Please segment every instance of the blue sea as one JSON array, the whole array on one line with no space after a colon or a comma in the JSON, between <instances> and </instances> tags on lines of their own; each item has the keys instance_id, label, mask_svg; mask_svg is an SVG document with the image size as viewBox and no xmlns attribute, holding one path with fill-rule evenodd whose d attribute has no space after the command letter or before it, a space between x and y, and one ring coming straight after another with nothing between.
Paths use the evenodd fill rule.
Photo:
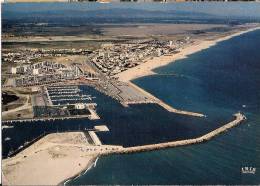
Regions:
<instances>
[{"instance_id":1,"label":"blue sea","mask_svg":"<svg viewBox=\"0 0 260 186\"><path fill-rule=\"evenodd\" d=\"M92 121L83 119L58 121L15 123L10 124L15 128L2 130L3 142L3 157L25 143L44 133L89 129L96 125L106 124L111 131L104 133L97 133L104 144L114 144L126 146L139 145L191 138L204 134L232 120L232 114L241 111L246 115L247 121L206 143L157 151L125 155L113 155L99 158L96 166L79 177L68 182L69 185L106 184L260 184L259 172L260 168L260 80L260 31L254 31L222 42L210 48L191 55L187 58L154 70L157 74L137 79L133 82L175 108L204 113L208 118L201 118L178 115L167 111L155 104L137 105L126 108L114 100L87 86L80 87L83 92L96 97L97 111L102 120ZM14 4L3 4L2 11L4 33L12 30L13 26L24 28L28 25L47 22L50 26L55 25L63 26L92 24L97 23L177 23L218 23L238 24L249 22L260 22L260 4L252 3L245 4L237 3L209 3L202 4L196 3L164 4L94 4L39 3L35 4L27 3L16 3ZM241 168L248 167L256 168L256 174L241 174ZM4 141L7 137L12 138L8 141Z\"/></svg>"},{"instance_id":2,"label":"blue sea","mask_svg":"<svg viewBox=\"0 0 260 186\"><path fill-rule=\"evenodd\" d=\"M221 135L206 143L189 146L151 152L125 155L116 155L100 158L96 166L80 177L68 183L72 185L87 184L260 184L260 178L259 174L260 164L260 94L260 55L258 47L260 46L260 31L254 31L222 42L210 48L191 55L187 58L175 62L163 67L153 70L158 74L138 79L133 82L174 107L186 110L191 110L205 113L210 118L214 118L215 122L224 120L230 115L238 111L244 112L248 120L238 127L232 129L226 133ZM256 174L242 174L240 170L244 167L251 167L256 168ZM193 122L190 124L199 127L204 124Z\"/></svg>"}]
</instances>

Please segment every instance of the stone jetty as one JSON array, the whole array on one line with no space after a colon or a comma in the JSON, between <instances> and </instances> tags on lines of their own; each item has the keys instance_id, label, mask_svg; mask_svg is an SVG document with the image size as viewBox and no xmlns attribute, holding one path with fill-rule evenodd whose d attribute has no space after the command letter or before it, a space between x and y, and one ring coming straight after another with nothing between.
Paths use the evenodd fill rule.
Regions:
<instances>
[{"instance_id":1,"label":"stone jetty","mask_svg":"<svg viewBox=\"0 0 260 186\"><path fill-rule=\"evenodd\" d=\"M191 112L189 111L179 110L172 107L161 100L149 93L138 86L132 83L133 82L128 82L129 85L136 89L140 92L147 96L149 99L147 100L152 100L153 103L156 103L168 111L171 112L179 114L187 115L192 116L201 117L205 117L205 115L201 113ZM139 102L135 102L127 103L126 101L126 104L139 104ZM142 102L141 102L142 104L144 103Z\"/></svg>"},{"instance_id":2,"label":"stone jetty","mask_svg":"<svg viewBox=\"0 0 260 186\"><path fill-rule=\"evenodd\" d=\"M166 148L182 146L187 145L195 144L205 142L218 135L233 127L237 126L239 124L244 120L247 118L242 114L240 113L236 113L235 115L234 113L235 118L234 120L204 135L203 136L192 139L191 139L176 141L161 143L148 145L138 146L132 147L122 148L118 150L112 151L107 151L102 153L101 155L116 154L122 154L135 153L149 151L157 150Z\"/></svg>"}]
</instances>

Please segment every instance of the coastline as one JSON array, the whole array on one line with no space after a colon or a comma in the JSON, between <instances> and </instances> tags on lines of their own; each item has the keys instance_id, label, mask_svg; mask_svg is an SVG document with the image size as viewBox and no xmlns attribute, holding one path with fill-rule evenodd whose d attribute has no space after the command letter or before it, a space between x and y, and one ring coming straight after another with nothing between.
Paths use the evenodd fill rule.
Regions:
<instances>
[{"instance_id":1,"label":"coastline","mask_svg":"<svg viewBox=\"0 0 260 186\"><path fill-rule=\"evenodd\" d=\"M218 38L217 39L209 40L198 41L180 50L178 54L165 55L158 57L154 57L154 58L143 63L137 66L122 72L114 76L114 77L118 78L119 81L128 82L135 79L142 77L157 74L152 70L159 67L165 66L169 64L188 57L190 55L211 47L217 44L218 43L232 38L246 33L260 29L260 25L256 27L250 28L249 29L236 32L229 35Z\"/></svg>"},{"instance_id":2,"label":"coastline","mask_svg":"<svg viewBox=\"0 0 260 186\"><path fill-rule=\"evenodd\" d=\"M98 160L99 156L95 157L93 157L93 158L89 160L88 164L86 165L84 169L83 169L79 172L75 173L74 175L70 177L65 179L58 184L56 185L63 185L65 186L67 182L68 182L78 177L79 177L84 174L94 166L95 166L96 161Z\"/></svg>"},{"instance_id":3,"label":"coastline","mask_svg":"<svg viewBox=\"0 0 260 186\"><path fill-rule=\"evenodd\" d=\"M175 58L175 60L181 59L188 57L189 54L195 53L201 50L206 49L212 46L213 46L219 42L230 39L230 38L249 32L259 29L260 29L260 27L258 27L256 28L251 29L244 31L243 31L227 36L210 41L203 41L200 43L196 45L196 44L191 45L193 46L189 46L181 51L180 53L172 55L173 56L164 56L158 58L169 57ZM99 158L97 157L93 157L81 171L79 171L75 174L72 175L74 176L69 177L60 183L58 184L64 184L71 179L72 179L80 175L81 175L82 172L84 172L89 169L93 166L93 160L95 163L96 158ZM160 63L154 64L154 60L153 63L151 66L155 68L144 69L149 71L145 72L148 74L142 73L142 75L138 77L140 77L150 75L155 73L152 70L152 69L169 64L170 63L175 62L171 60L172 61L167 62L166 58L165 58L165 62L161 65L161 60ZM136 79L136 75L138 75L138 73L132 75L132 77L125 75L124 74L126 80L125 81L129 83L133 86L136 86L129 80ZM188 53L188 52L192 52L191 51L187 51L187 53L182 53L186 49L191 48L189 47L194 48L192 53ZM202 44L203 43L205 44L200 47L200 48L197 46ZM168 147L169 145L170 144L166 144L165 147ZM176 55L177 56L181 57L177 59L176 59ZM143 64L145 64L151 62L152 60L150 61ZM146 91L142 89L145 93ZM205 47L207 48L203 48L203 46ZM137 86L137 87L141 89L141 88ZM140 65L141 66L136 66L138 67L142 66ZM132 150L134 149L129 149ZM208 46L207 44L208 42Z\"/></svg>"},{"instance_id":4,"label":"coastline","mask_svg":"<svg viewBox=\"0 0 260 186\"><path fill-rule=\"evenodd\" d=\"M218 43L246 33L260 29L259 24L257 26L238 31L236 32L234 31L222 37L218 37L215 39L205 38L201 41L196 41L190 45L181 49L179 53L168 55L164 55L159 57L155 57L137 66L122 72L114 76L116 78L120 81L128 83L132 87L143 93L145 95L156 101L156 103L168 111L174 113L192 116L199 117L207 117L203 113L193 112L192 111L180 110L173 107L164 102L160 99L145 90L132 82L132 80L146 76L157 74L153 70L160 67L165 66L178 60L184 59L189 57L189 55L193 54L198 52L209 48L216 45Z\"/></svg>"}]
</instances>

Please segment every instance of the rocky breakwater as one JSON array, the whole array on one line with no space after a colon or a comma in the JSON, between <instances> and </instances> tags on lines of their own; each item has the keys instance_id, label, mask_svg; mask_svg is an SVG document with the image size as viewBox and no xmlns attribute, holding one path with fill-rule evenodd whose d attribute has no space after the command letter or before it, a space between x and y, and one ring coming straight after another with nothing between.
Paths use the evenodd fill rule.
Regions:
<instances>
[{"instance_id":1,"label":"rocky breakwater","mask_svg":"<svg viewBox=\"0 0 260 186\"><path fill-rule=\"evenodd\" d=\"M101 154L101 155L116 154L122 154L133 153L149 151L162 149L167 148L175 147L180 146L195 144L200 143L207 141L216 136L226 131L231 128L236 126L246 119L246 118L243 114L239 113L235 113L237 114L234 114L235 118L234 120L200 137L191 139L176 141L162 143L154 144L139 146L132 147L122 148L118 150L112 151L107 151Z\"/></svg>"}]
</instances>

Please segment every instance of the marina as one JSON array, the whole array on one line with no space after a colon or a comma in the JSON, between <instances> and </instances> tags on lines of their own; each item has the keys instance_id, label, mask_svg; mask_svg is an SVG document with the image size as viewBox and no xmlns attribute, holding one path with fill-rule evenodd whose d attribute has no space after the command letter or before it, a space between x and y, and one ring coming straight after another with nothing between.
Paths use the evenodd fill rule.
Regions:
<instances>
[{"instance_id":1,"label":"marina","mask_svg":"<svg viewBox=\"0 0 260 186\"><path fill-rule=\"evenodd\" d=\"M65 104L74 103L85 102L90 103L94 97L93 97L90 95L82 93L82 92L78 86L66 85L68 86L48 86L46 89L46 91L49 96L50 101L56 105L58 104L62 104L67 103Z\"/></svg>"}]
</instances>

